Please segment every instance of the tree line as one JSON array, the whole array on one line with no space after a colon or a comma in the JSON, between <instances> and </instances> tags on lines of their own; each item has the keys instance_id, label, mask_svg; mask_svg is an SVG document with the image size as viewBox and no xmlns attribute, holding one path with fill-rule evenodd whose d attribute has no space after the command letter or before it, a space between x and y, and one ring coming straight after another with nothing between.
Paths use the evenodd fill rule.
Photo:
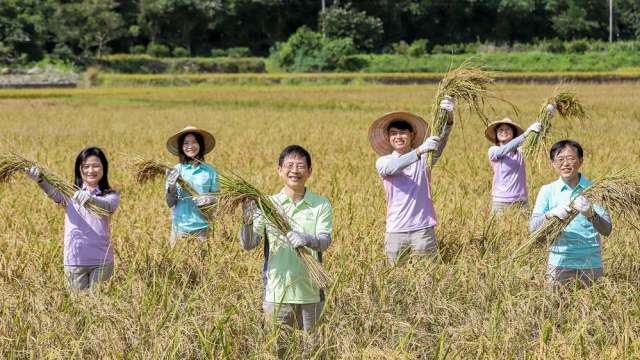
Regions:
<instances>
[{"instance_id":1,"label":"tree line","mask_svg":"<svg viewBox=\"0 0 640 360\"><path fill-rule=\"evenodd\" d=\"M329 39L350 38L359 52L386 52L399 42L427 41L430 46L456 43L487 42L502 44L528 43L543 39L607 39L609 35L609 0L599 0L325 0L326 8L322 11L322 0L0 0L0 62L7 64L34 61L47 57L77 62L111 53L152 53L156 55L207 56L222 54L224 49L249 49L238 53L265 56L277 44L285 41L303 25ZM627 40L640 39L640 0L613 0L614 39Z\"/></svg>"}]
</instances>

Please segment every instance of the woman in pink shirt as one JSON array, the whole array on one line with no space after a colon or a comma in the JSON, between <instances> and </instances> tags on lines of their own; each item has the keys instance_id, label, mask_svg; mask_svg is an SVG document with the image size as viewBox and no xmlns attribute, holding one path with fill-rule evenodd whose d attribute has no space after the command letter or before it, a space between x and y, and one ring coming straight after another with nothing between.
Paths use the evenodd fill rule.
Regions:
<instances>
[{"instance_id":1,"label":"woman in pink shirt","mask_svg":"<svg viewBox=\"0 0 640 360\"><path fill-rule=\"evenodd\" d=\"M489 124L485 130L485 137L495 145L489 148L488 156L494 173L492 187L492 213L498 214L512 206L527 207L527 193L525 163L523 154L519 147L531 131L539 132L541 126L540 122L535 122L525 131L516 123L506 116L504 119Z\"/></svg>"},{"instance_id":2,"label":"woman in pink shirt","mask_svg":"<svg viewBox=\"0 0 640 360\"><path fill-rule=\"evenodd\" d=\"M96 147L90 147L81 151L77 157L74 168L75 178L75 185L80 189L70 198L58 191L40 176L40 170L35 165L27 170L28 176L32 178L54 202L64 207L65 211L64 242L64 272L70 289L83 290L92 288L99 282L108 280L113 272L114 255L111 241L110 216L116 209L119 203L119 194L111 189L108 179L108 162L103 151ZM87 210L86 203L91 203L105 210L110 215L106 216L98 216Z\"/></svg>"}]
</instances>

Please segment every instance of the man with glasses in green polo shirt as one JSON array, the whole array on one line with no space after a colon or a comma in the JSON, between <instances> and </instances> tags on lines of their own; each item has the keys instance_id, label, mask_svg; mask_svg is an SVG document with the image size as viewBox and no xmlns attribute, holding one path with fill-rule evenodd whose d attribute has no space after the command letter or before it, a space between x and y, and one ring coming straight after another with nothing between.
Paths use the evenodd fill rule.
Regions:
<instances>
[{"instance_id":1,"label":"man with glasses in green polo shirt","mask_svg":"<svg viewBox=\"0 0 640 360\"><path fill-rule=\"evenodd\" d=\"M305 247L311 250L312 254L322 261L322 254L330 245L332 238L332 208L328 199L310 191L305 185L312 172L310 153L299 145L289 145L279 155L277 172L284 186L280 192L271 196L272 201L286 214L293 230L284 236L278 233L261 215L253 201L246 201L243 205L243 224L240 231L240 244L243 249L250 250L258 246L263 240L265 260L263 270L264 293L263 308L267 320L273 320L310 333L321 313L324 303L324 292L312 284L306 267L296 252L296 248Z\"/></svg>"}]
</instances>

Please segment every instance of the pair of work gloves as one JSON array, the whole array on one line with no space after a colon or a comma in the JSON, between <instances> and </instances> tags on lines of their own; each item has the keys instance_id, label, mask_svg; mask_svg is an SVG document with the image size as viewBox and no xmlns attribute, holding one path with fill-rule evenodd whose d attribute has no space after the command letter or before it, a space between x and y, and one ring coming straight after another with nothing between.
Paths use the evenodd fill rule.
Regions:
<instances>
[{"instance_id":1,"label":"pair of work gloves","mask_svg":"<svg viewBox=\"0 0 640 360\"><path fill-rule=\"evenodd\" d=\"M440 136L430 136L417 148L417 152L419 156L426 153L430 151L436 151L440 144ZM455 99L449 96L445 96L441 101L438 107L449 114L453 113L455 106Z\"/></svg>"},{"instance_id":2,"label":"pair of work gloves","mask_svg":"<svg viewBox=\"0 0 640 360\"><path fill-rule=\"evenodd\" d=\"M293 248L297 248L312 245L315 240L316 240L315 236L298 231L289 231L286 235L287 241ZM242 206L243 215L242 213L242 220L244 225L252 225L254 217L256 216L257 208L256 202L252 199L244 199Z\"/></svg>"},{"instance_id":3,"label":"pair of work gloves","mask_svg":"<svg viewBox=\"0 0 640 360\"><path fill-rule=\"evenodd\" d=\"M178 179L180 176L180 171L175 168L167 170L165 175L168 188L170 192L177 192L177 186L176 186ZM196 195L195 193L192 199L195 206L198 207L203 206L214 203L217 201L216 197L212 195Z\"/></svg>"},{"instance_id":4,"label":"pair of work gloves","mask_svg":"<svg viewBox=\"0 0 640 360\"><path fill-rule=\"evenodd\" d=\"M91 199L91 195L89 191L80 189L76 191L72 197L72 201L73 201L78 205L82 207ZM38 183L42 183L43 179L41 175L41 171L35 164L29 168L25 169L27 176Z\"/></svg>"},{"instance_id":5,"label":"pair of work gloves","mask_svg":"<svg viewBox=\"0 0 640 360\"><path fill-rule=\"evenodd\" d=\"M556 217L561 220L566 219L570 214L573 208L574 209L584 216L590 219L594 216L593 206L590 200L585 197L581 195L574 199L570 206L565 205L556 207L552 209L546 213L546 217L549 219L552 217Z\"/></svg>"}]
</instances>

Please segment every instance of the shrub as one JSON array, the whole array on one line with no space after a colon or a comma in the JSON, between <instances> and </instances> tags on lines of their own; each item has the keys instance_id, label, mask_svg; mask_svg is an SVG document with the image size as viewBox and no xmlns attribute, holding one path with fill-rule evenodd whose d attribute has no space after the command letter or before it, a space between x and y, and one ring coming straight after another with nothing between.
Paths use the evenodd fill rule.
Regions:
<instances>
[{"instance_id":1,"label":"shrub","mask_svg":"<svg viewBox=\"0 0 640 360\"><path fill-rule=\"evenodd\" d=\"M547 52L554 53L564 53L566 50L564 43L559 39L558 38L554 38L552 39L547 41L543 43L543 50Z\"/></svg>"},{"instance_id":2,"label":"shrub","mask_svg":"<svg viewBox=\"0 0 640 360\"><path fill-rule=\"evenodd\" d=\"M229 57L238 58L251 56L251 53L248 47L232 47L232 48L228 48L226 51L226 55Z\"/></svg>"},{"instance_id":3,"label":"shrub","mask_svg":"<svg viewBox=\"0 0 640 360\"><path fill-rule=\"evenodd\" d=\"M352 8L348 2L345 6L331 6L325 12L321 14L320 23L323 26L326 37L330 39L351 38L356 48L360 50L372 50L378 45L383 33L383 25L381 20L377 17L369 16L366 12L357 10Z\"/></svg>"},{"instance_id":4,"label":"shrub","mask_svg":"<svg viewBox=\"0 0 640 360\"><path fill-rule=\"evenodd\" d=\"M408 49L408 55L413 57L417 57L425 55L427 52L427 48L428 40L426 39L418 39L413 41L411 45Z\"/></svg>"},{"instance_id":5,"label":"shrub","mask_svg":"<svg viewBox=\"0 0 640 360\"><path fill-rule=\"evenodd\" d=\"M566 47L567 51L571 53L583 53L589 50L589 42L584 39L580 39L582 40L577 40L569 42Z\"/></svg>"},{"instance_id":6,"label":"shrub","mask_svg":"<svg viewBox=\"0 0 640 360\"><path fill-rule=\"evenodd\" d=\"M402 40L400 42L394 43L391 45L394 53L398 55L408 55L409 50L409 46L407 42L406 42Z\"/></svg>"},{"instance_id":7,"label":"shrub","mask_svg":"<svg viewBox=\"0 0 640 360\"><path fill-rule=\"evenodd\" d=\"M312 31L305 26L302 26L283 43L278 43L272 52L272 56L278 65L282 68L291 71L301 71L318 70L317 59L322 48L322 38L320 34Z\"/></svg>"},{"instance_id":8,"label":"shrub","mask_svg":"<svg viewBox=\"0 0 640 360\"><path fill-rule=\"evenodd\" d=\"M211 49L210 53L212 57L225 57L226 55L226 54L225 50L221 49L217 49L213 48L215 49Z\"/></svg>"},{"instance_id":9,"label":"shrub","mask_svg":"<svg viewBox=\"0 0 640 360\"><path fill-rule=\"evenodd\" d=\"M169 56L170 52L168 47L165 45L153 42L150 42L147 47L146 51L148 55L156 57L165 57Z\"/></svg>"},{"instance_id":10,"label":"shrub","mask_svg":"<svg viewBox=\"0 0 640 360\"><path fill-rule=\"evenodd\" d=\"M129 53L132 54L145 54L146 50L146 47L143 45L134 45L129 48Z\"/></svg>"},{"instance_id":11,"label":"shrub","mask_svg":"<svg viewBox=\"0 0 640 360\"><path fill-rule=\"evenodd\" d=\"M188 50L182 47L177 47L173 49L172 54L175 57L186 57L190 56L190 54Z\"/></svg>"},{"instance_id":12,"label":"shrub","mask_svg":"<svg viewBox=\"0 0 640 360\"><path fill-rule=\"evenodd\" d=\"M464 44L456 44L455 43L451 44L437 45L432 49L432 53L437 54L461 54L465 53L465 48Z\"/></svg>"},{"instance_id":13,"label":"shrub","mask_svg":"<svg viewBox=\"0 0 640 360\"><path fill-rule=\"evenodd\" d=\"M369 61L364 57L360 55L349 55L341 58L337 65L337 70L342 71L351 72L360 71L364 69L369 66Z\"/></svg>"}]
</instances>

